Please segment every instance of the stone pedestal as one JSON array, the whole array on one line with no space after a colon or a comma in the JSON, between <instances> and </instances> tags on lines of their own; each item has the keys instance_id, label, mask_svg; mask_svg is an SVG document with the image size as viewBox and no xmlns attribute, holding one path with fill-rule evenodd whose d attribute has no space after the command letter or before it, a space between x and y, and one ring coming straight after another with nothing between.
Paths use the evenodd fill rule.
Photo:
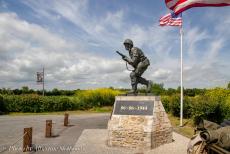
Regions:
<instances>
[{"instance_id":1,"label":"stone pedestal","mask_svg":"<svg viewBox=\"0 0 230 154\"><path fill-rule=\"evenodd\" d=\"M116 96L115 100L114 107L111 117L108 123L108 145L113 146L133 148L143 150L152 149L157 147L163 144L172 142L172 127L159 97L153 96Z\"/></svg>"}]
</instances>

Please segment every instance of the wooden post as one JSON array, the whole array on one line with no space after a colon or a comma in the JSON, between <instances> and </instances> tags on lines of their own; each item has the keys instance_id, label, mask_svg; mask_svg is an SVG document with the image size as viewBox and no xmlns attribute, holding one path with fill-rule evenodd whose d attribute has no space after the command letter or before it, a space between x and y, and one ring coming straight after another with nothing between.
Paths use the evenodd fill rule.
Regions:
<instances>
[{"instance_id":1,"label":"wooden post","mask_svg":"<svg viewBox=\"0 0 230 154\"><path fill-rule=\"evenodd\" d=\"M32 127L28 128L24 128L23 145L23 152L32 151Z\"/></svg>"},{"instance_id":2,"label":"wooden post","mask_svg":"<svg viewBox=\"0 0 230 154\"><path fill-rule=\"evenodd\" d=\"M67 113L65 113L64 118L64 126L68 126L68 118L69 114Z\"/></svg>"},{"instance_id":3,"label":"wooden post","mask_svg":"<svg viewBox=\"0 0 230 154\"><path fill-rule=\"evenodd\" d=\"M52 120L46 120L46 124L45 137L51 137L52 135Z\"/></svg>"}]
</instances>

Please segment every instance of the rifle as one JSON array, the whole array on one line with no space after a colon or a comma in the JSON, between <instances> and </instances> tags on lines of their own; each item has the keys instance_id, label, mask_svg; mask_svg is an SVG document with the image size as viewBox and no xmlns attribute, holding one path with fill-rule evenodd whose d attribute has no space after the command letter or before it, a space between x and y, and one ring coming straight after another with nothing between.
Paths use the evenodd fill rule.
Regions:
<instances>
[{"instance_id":1,"label":"rifle","mask_svg":"<svg viewBox=\"0 0 230 154\"><path fill-rule=\"evenodd\" d=\"M127 57L126 56L118 51L115 52L118 54L123 58Z\"/></svg>"},{"instance_id":2,"label":"rifle","mask_svg":"<svg viewBox=\"0 0 230 154\"><path fill-rule=\"evenodd\" d=\"M123 60L126 56L118 51L116 51L117 55L118 53L122 58ZM129 61L125 60L126 62L126 67L128 71L134 71L130 69L129 69L127 65L127 62Z\"/></svg>"}]
</instances>

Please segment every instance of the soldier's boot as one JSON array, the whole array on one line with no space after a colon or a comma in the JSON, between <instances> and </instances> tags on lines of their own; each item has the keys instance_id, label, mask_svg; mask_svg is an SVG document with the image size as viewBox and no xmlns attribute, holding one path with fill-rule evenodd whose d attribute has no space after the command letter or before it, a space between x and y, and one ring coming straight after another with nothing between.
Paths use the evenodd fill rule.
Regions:
<instances>
[{"instance_id":1,"label":"soldier's boot","mask_svg":"<svg viewBox=\"0 0 230 154\"><path fill-rule=\"evenodd\" d=\"M127 94L137 95L137 84L132 84L132 88Z\"/></svg>"},{"instance_id":2,"label":"soldier's boot","mask_svg":"<svg viewBox=\"0 0 230 154\"><path fill-rule=\"evenodd\" d=\"M147 92L150 93L152 88L153 83L152 82L150 79L148 82L147 88Z\"/></svg>"},{"instance_id":3,"label":"soldier's boot","mask_svg":"<svg viewBox=\"0 0 230 154\"><path fill-rule=\"evenodd\" d=\"M139 83L146 85L147 89L146 89L149 94L151 92L152 82L151 80L146 80L145 78L139 77L138 79Z\"/></svg>"}]
</instances>

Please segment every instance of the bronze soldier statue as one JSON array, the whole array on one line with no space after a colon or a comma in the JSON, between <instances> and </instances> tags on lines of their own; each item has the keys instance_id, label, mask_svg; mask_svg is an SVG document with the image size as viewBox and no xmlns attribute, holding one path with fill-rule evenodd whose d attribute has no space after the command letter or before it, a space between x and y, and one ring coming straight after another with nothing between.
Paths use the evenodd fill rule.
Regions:
<instances>
[{"instance_id":1,"label":"bronze soldier statue","mask_svg":"<svg viewBox=\"0 0 230 154\"><path fill-rule=\"evenodd\" d=\"M151 91L152 81L146 79L140 76L146 71L146 70L150 64L150 63L147 57L145 57L145 56L141 49L138 48L133 46L133 41L130 39L126 39L124 42L125 49L129 52L129 54L130 58L126 56L123 55L122 58L124 60L134 68L134 69L130 74L132 90L128 93L137 95L137 84L140 83L147 86L147 92L149 92Z\"/></svg>"}]
</instances>

